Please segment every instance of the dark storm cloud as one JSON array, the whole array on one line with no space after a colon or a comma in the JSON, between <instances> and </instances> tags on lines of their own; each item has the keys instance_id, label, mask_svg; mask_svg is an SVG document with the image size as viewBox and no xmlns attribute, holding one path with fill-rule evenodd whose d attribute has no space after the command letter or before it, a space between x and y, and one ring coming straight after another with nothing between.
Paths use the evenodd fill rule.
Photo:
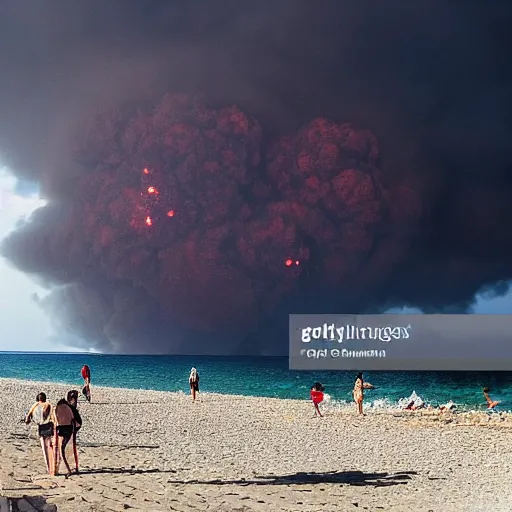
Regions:
<instances>
[{"instance_id":1,"label":"dark storm cloud","mask_svg":"<svg viewBox=\"0 0 512 512\"><path fill-rule=\"evenodd\" d=\"M83 335L91 345L111 351L258 352L286 347L274 342L287 312L365 311L406 304L433 310L467 310L479 289L503 291L495 284L511 279L511 248L506 231L511 217L511 76L509 63L511 8L500 2L328 2L283 1L196 3L165 1L27 2L0 4L0 150L2 157L20 177L39 180L50 203L4 243L3 253L21 269L63 286L41 304L71 332ZM147 186L161 187L160 204L147 203ZM149 232L143 221L148 211L155 220ZM150 166L155 184L140 173ZM181 91L189 96L163 95Z\"/></svg>"}]
</instances>

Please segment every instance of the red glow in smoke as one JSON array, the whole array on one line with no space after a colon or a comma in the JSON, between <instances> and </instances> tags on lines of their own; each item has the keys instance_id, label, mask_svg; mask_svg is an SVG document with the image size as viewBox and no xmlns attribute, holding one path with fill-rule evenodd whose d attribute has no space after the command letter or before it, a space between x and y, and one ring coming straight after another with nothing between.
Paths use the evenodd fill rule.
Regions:
<instances>
[{"instance_id":1,"label":"red glow in smoke","mask_svg":"<svg viewBox=\"0 0 512 512\"><path fill-rule=\"evenodd\" d=\"M95 172L103 187L83 175L88 221L76 220L87 225L85 244L94 244L103 251L109 268L122 280L131 281L142 287L141 292L153 298L164 315L188 328L221 332L237 324L242 330L259 322L259 304L264 305L263 316L277 314L280 301L297 292L308 293L308 288L311 244L321 249L315 257L315 278L331 291L348 284L376 243L376 235L389 217L401 228L404 216L410 217L404 229L415 233L416 203L407 190L395 192L384 187L377 165L378 148L372 135L351 125L317 118L296 132L265 145L259 122L232 107L216 110L185 96L169 95L153 114L134 116L128 131L114 134L122 138L123 158L127 167L143 158L154 167L141 169L142 176L118 172L111 175L119 181L113 188L110 172L103 173L103 162ZM96 154L97 133L92 133L91 149L83 154L83 161L110 161L110 155ZM96 228L104 219L109 222L107 235L96 242ZM139 240L130 240L125 232L126 218L133 218L133 228L129 233ZM215 290L223 288L223 301L211 300ZM369 273L374 272L380 261L369 266ZM114 189L127 191L126 196L114 193ZM166 216L170 219L167 224L160 221ZM310 285L316 293L316 282Z\"/></svg>"}]
</instances>

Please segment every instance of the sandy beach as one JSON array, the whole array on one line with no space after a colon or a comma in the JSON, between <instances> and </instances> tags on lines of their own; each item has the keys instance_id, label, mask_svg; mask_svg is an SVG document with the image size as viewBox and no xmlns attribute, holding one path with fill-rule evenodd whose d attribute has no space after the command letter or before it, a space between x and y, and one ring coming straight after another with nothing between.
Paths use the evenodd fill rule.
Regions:
<instances>
[{"instance_id":1,"label":"sandy beach","mask_svg":"<svg viewBox=\"0 0 512 512\"><path fill-rule=\"evenodd\" d=\"M357 417L352 410L326 409L324 418L314 418L311 402L207 394L194 404L187 394L92 387L93 403L79 402L84 424L78 438L81 475L51 477L46 474L36 429L20 422L39 391L45 391L54 405L70 386L0 379L0 392L3 404L0 425L5 438L0 448L0 508L10 502L12 510L72 512L140 510L148 511L416 511L512 511L510 495L512 471L512 417L505 414L369 413L364 417Z\"/></svg>"}]
</instances>

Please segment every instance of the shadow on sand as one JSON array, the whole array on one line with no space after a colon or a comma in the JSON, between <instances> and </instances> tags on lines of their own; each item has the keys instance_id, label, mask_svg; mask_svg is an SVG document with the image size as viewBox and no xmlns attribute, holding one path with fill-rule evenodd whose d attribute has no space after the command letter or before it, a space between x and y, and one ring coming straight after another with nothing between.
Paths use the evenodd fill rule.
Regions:
<instances>
[{"instance_id":1,"label":"shadow on sand","mask_svg":"<svg viewBox=\"0 0 512 512\"><path fill-rule=\"evenodd\" d=\"M43 511L48 512L57 512L57 507L54 505L47 502L45 497L39 496L23 496L23 498L7 498L8 504L8 510L12 512L23 512L27 510ZM2 499L0 498L0 504Z\"/></svg>"},{"instance_id":2,"label":"shadow on sand","mask_svg":"<svg viewBox=\"0 0 512 512\"><path fill-rule=\"evenodd\" d=\"M150 445L128 444L101 443L79 442L79 447L88 448L101 448L105 447L109 448L132 449L157 449L161 447L158 445Z\"/></svg>"},{"instance_id":3,"label":"shadow on sand","mask_svg":"<svg viewBox=\"0 0 512 512\"><path fill-rule=\"evenodd\" d=\"M343 484L358 486L368 486L381 487L407 484L417 472L412 471L395 473L366 473L358 471L351 471L343 472L331 471L333 472L307 473L298 473L286 475L256 476L252 479L228 480L190 480L186 481L180 480L170 480L166 483L175 484L227 485L288 485Z\"/></svg>"},{"instance_id":4,"label":"shadow on sand","mask_svg":"<svg viewBox=\"0 0 512 512\"><path fill-rule=\"evenodd\" d=\"M176 470L164 470L156 468L144 469L138 469L134 467L130 468L108 468L100 468L88 469L90 468L81 469L78 476L81 475L108 474L125 474L129 475L150 474L165 474L176 473Z\"/></svg>"}]
</instances>

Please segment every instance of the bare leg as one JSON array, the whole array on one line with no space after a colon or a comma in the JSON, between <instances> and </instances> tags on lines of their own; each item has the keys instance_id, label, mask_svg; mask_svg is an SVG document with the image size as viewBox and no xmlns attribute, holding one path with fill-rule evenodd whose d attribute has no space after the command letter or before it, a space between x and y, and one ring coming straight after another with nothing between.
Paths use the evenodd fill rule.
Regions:
<instances>
[{"instance_id":1,"label":"bare leg","mask_svg":"<svg viewBox=\"0 0 512 512\"><path fill-rule=\"evenodd\" d=\"M59 438L55 427L55 432L53 442L53 475L58 475L60 462L59 455Z\"/></svg>"},{"instance_id":2,"label":"bare leg","mask_svg":"<svg viewBox=\"0 0 512 512\"><path fill-rule=\"evenodd\" d=\"M67 470L67 475L65 476L69 476L71 473L71 469L67 461L65 453L66 447L69 442L71 439L71 437L63 437L61 443L61 455Z\"/></svg>"},{"instance_id":3,"label":"bare leg","mask_svg":"<svg viewBox=\"0 0 512 512\"><path fill-rule=\"evenodd\" d=\"M49 460L49 454L48 454L46 438L42 437L40 437L40 441L43 454L47 470L50 474L51 468Z\"/></svg>"},{"instance_id":4,"label":"bare leg","mask_svg":"<svg viewBox=\"0 0 512 512\"><path fill-rule=\"evenodd\" d=\"M318 413L318 416L322 417L322 415L319 408L319 405L315 403L314 405L315 409L315 417Z\"/></svg>"},{"instance_id":5,"label":"bare leg","mask_svg":"<svg viewBox=\"0 0 512 512\"><path fill-rule=\"evenodd\" d=\"M192 389L192 398L194 402L196 399L196 391L194 387Z\"/></svg>"},{"instance_id":6,"label":"bare leg","mask_svg":"<svg viewBox=\"0 0 512 512\"><path fill-rule=\"evenodd\" d=\"M44 439L46 448L46 450L48 457L48 470L50 475L54 475L54 454L52 437L48 437Z\"/></svg>"},{"instance_id":7,"label":"bare leg","mask_svg":"<svg viewBox=\"0 0 512 512\"><path fill-rule=\"evenodd\" d=\"M77 437L77 433L75 432L73 432L72 443L73 441L73 451L75 463L76 472L78 475L79 471L78 455L76 439Z\"/></svg>"}]
</instances>

